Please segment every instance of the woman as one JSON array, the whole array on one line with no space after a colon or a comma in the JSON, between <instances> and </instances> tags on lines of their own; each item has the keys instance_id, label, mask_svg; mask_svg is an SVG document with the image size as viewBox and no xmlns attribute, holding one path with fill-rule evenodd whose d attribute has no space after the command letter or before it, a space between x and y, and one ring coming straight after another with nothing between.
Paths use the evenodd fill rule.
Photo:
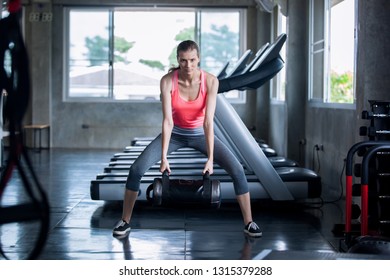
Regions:
<instances>
[{"instance_id":1,"label":"woman","mask_svg":"<svg viewBox=\"0 0 390 280\"><path fill-rule=\"evenodd\" d=\"M177 58L179 66L170 70L160 81L163 117L162 126L162 133L147 146L131 167L127 178L124 198L122 219L113 230L114 235L124 235L130 231L130 221L135 202L137 198L142 176L150 167L160 160L160 172L167 171L169 175L171 171L167 155L176 150L183 147L192 147L208 156L203 171L212 174L214 161L227 171L233 180L236 197L241 210L244 222L244 232L253 237L260 237L262 233L256 223L252 222L252 218L249 189L242 166L232 153L219 139L214 137L214 118L219 82L216 77L198 68L200 59L198 45L190 40L180 42L177 48Z\"/></svg>"}]
</instances>

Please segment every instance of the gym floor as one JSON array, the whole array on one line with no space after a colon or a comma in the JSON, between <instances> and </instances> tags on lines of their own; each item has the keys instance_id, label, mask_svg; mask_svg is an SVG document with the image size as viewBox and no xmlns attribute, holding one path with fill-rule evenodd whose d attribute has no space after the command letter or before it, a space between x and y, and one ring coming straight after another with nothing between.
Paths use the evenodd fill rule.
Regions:
<instances>
[{"instance_id":1,"label":"gym floor","mask_svg":"<svg viewBox=\"0 0 390 280\"><path fill-rule=\"evenodd\" d=\"M50 230L44 246L38 258L45 260L122 260L126 259L143 260L192 260L277 259L324 259L351 258L372 258L368 255L348 254L339 252L341 236L335 235L332 231L335 225L344 223L343 201L319 203L315 201L289 203L266 201L253 201L253 218L263 230L263 237L255 239L246 237L243 232L243 224L237 203L222 203L221 209L161 208L152 207L145 202L136 204L130 236L120 239L112 237L112 229L121 216L122 203L118 201L95 201L90 199L90 183L104 168L117 150L53 149L44 149L39 153L29 149L29 157L40 182L48 195L50 206ZM35 245L40 223L36 222L13 223L0 225L1 249L9 259L24 259ZM13 176L7 185L1 202L2 206L14 205L22 202L25 193L18 171Z\"/></svg>"}]
</instances>

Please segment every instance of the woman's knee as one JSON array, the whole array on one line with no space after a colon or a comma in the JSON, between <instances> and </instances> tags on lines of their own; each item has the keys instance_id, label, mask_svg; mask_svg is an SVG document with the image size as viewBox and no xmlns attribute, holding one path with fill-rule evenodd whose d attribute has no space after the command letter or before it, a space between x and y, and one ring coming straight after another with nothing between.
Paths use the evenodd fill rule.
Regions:
<instances>
[{"instance_id":1,"label":"woman's knee","mask_svg":"<svg viewBox=\"0 0 390 280\"><path fill-rule=\"evenodd\" d=\"M241 164L236 165L232 166L231 167L227 169L227 171L233 179L236 179L238 181L242 180L244 177L246 180L246 177L244 169Z\"/></svg>"},{"instance_id":2,"label":"woman's knee","mask_svg":"<svg viewBox=\"0 0 390 280\"><path fill-rule=\"evenodd\" d=\"M236 196L237 195L241 195L249 192L249 188L246 176L244 171L243 168L238 168L238 169L233 171L230 175L232 177L235 191Z\"/></svg>"},{"instance_id":3,"label":"woman's knee","mask_svg":"<svg viewBox=\"0 0 390 280\"><path fill-rule=\"evenodd\" d=\"M136 165L132 165L129 171L129 173L127 177L126 183L125 185L126 189L134 191L138 191L140 187L140 181L142 177L144 172L139 169Z\"/></svg>"}]
</instances>

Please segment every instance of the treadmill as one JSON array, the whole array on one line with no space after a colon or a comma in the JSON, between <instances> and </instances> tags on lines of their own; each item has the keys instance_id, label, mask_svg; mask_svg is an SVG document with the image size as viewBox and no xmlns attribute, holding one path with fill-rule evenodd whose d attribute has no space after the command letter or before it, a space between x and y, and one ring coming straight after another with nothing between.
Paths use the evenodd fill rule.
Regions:
<instances>
[{"instance_id":1,"label":"treadmill","mask_svg":"<svg viewBox=\"0 0 390 280\"><path fill-rule=\"evenodd\" d=\"M231 150L237 157L243 165L246 175L252 200L261 199L269 199L281 201L289 201L298 199L317 198L321 195L321 177L311 170L295 166L275 166L265 154L223 94L218 94L217 101L217 108L215 114L215 133ZM276 75L283 68L284 63L279 54L280 50L286 39L286 34L281 34L272 44L263 46L257 53L254 59L247 64L250 52L247 51L230 73L226 73L226 66L220 80L219 93L225 92L234 89L254 89L259 87ZM123 193L127 175L130 167L139 154L151 139L134 139L131 147L126 147L123 153L114 155L111 161L102 174L98 174L95 180L91 180L90 193L92 200L123 200ZM206 157L198 152L190 149L183 149L169 155L170 165L172 170L171 179L182 179L189 180L200 179ZM221 181L221 197L222 201L236 200L232 179L222 168L215 164L212 178ZM156 177L160 177L159 162L148 170L141 179L139 200L147 200L146 190Z\"/></svg>"}]
</instances>

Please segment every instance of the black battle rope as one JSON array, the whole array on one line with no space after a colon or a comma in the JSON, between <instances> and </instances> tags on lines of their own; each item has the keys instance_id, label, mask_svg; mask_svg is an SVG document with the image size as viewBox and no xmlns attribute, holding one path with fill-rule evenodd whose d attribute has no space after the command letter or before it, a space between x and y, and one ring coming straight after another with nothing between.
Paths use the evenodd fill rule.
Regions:
<instances>
[{"instance_id":1,"label":"black battle rope","mask_svg":"<svg viewBox=\"0 0 390 280\"><path fill-rule=\"evenodd\" d=\"M28 105L30 92L29 63L26 49L23 40L19 23L20 7L20 0L10 0L8 4L9 15L5 18L0 20L0 95L4 90L7 94L4 110L4 118L8 123L10 136L9 153L6 165L1 175L0 186L0 202L7 184L11 178L14 169L17 169L23 184L25 190L29 197L31 202L18 205L3 207L0 204L0 224L13 223L17 223L36 220L40 220L40 229L38 237L32 250L28 254L26 259L37 259L45 244L49 229L49 225L50 209L47 197L34 171L26 149L23 144L23 136L22 121ZM4 251L0 241L0 253L4 258L8 259Z\"/></svg>"}]
</instances>

